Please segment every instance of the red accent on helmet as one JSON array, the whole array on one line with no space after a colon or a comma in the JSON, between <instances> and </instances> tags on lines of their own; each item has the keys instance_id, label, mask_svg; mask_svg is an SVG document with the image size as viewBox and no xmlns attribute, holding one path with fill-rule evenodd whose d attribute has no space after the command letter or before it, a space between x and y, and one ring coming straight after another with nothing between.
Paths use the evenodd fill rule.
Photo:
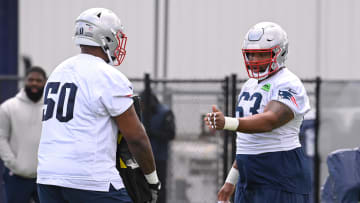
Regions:
<instances>
[{"instance_id":1,"label":"red accent on helmet","mask_svg":"<svg viewBox=\"0 0 360 203\"><path fill-rule=\"evenodd\" d=\"M249 78L260 79L264 79L268 76L278 71L280 67L279 67L277 62L277 58L281 50L280 46L276 46L271 48L265 49L242 49L243 57L244 57L245 67L247 71ZM271 57L267 59L254 61L255 60L249 61L251 60L248 60L247 54L252 54L255 53L271 53ZM261 73L260 67L265 65L268 65L266 69L268 69L268 72L264 74ZM276 52L274 51L277 50Z\"/></svg>"},{"instance_id":2,"label":"red accent on helmet","mask_svg":"<svg viewBox=\"0 0 360 203\"><path fill-rule=\"evenodd\" d=\"M120 31L119 30L116 34L116 37L118 41L118 45L114 51L114 55L117 61L117 64L114 64L114 66L118 66L122 63L124 59L126 54L126 50L127 36L123 33Z\"/></svg>"}]
</instances>

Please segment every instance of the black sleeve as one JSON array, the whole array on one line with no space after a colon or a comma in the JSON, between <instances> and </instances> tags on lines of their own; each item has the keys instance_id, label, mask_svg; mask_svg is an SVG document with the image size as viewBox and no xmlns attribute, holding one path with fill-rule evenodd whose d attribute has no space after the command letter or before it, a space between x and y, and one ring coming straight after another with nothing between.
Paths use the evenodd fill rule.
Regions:
<instances>
[{"instance_id":1,"label":"black sleeve","mask_svg":"<svg viewBox=\"0 0 360 203\"><path fill-rule=\"evenodd\" d=\"M168 140L171 140L175 138L175 128L176 128L175 124L175 120L173 112L170 109L169 112L165 115L164 122L164 128L163 133L165 133L168 135L166 136Z\"/></svg>"},{"instance_id":2,"label":"black sleeve","mask_svg":"<svg viewBox=\"0 0 360 203\"><path fill-rule=\"evenodd\" d=\"M174 139L175 137L176 132L175 119L173 112L170 110L168 110L164 115L162 119L162 121L161 128L155 129L153 128L147 129L147 133L148 133L150 138L155 138L164 141L169 141Z\"/></svg>"}]
</instances>

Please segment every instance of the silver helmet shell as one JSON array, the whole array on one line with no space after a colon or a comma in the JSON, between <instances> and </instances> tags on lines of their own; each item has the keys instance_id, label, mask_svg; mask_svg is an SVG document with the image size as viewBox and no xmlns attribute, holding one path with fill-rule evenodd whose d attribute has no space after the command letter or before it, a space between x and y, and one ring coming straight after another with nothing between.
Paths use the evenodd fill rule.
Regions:
<instances>
[{"instance_id":1,"label":"silver helmet shell","mask_svg":"<svg viewBox=\"0 0 360 203\"><path fill-rule=\"evenodd\" d=\"M81 13L75 22L75 33L74 40L76 45L84 45L101 47L108 57L110 64L115 66L121 64L126 54L126 46L127 38L123 32L124 28L120 20L115 13L110 10L103 8L91 8Z\"/></svg>"},{"instance_id":2,"label":"silver helmet shell","mask_svg":"<svg viewBox=\"0 0 360 203\"><path fill-rule=\"evenodd\" d=\"M249 77L257 79L262 80L266 78L270 75L279 70L280 68L285 66L285 61L287 57L288 49L288 38L286 33L278 24L270 22L260 22L252 27L247 33L244 40L242 48L245 64ZM267 51L271 53L271 59L267 63L269 64L266 70L261 72L257 70L255 66L260 63L255 61L250 61L247 56L248 53L267 52Z\"/></svg>"}]
</instances>

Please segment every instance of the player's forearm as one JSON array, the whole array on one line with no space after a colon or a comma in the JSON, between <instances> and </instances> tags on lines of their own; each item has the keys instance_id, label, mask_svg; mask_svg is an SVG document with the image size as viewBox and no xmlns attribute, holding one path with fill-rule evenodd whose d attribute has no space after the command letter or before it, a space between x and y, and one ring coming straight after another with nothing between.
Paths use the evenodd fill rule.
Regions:
<instances>
[{"instance_id":1,"label":"player's forearm","mask_svg":"<svg viewBox=\"0 0 360 203\"><path fill-rule=\"evenodd\" d=\"M232 167L238 169L236 160L234 160Z\"/></svg>"},{"instance_id":2,"label":"player's forearm","mask_svg":"<svg viewBox=\"0 0 360 203\"><path fill-rule=\"evenodd\" d=\"M134 157L140 166L144 174L148 174L154 171L155 169L155 164L151 147L148 137L144 134L139 137L141 138L131 140L127 140L128 145L129 149Z\"/></svg>"},{"instance_id":3,"label":"player's forearm","mask_svg":"<svg viewBox=\"0 0 360 203\"><path fill-rule=\"evenodd\" d=\"M248 133L259 133L268 132L285 124L294 118L294 114L291 109L284 104L276 101L271 101L265 108L264 112L262 113L247 117L241 118L239 120L238 131Z\"/></svg>"},{"instance_id":4,"label":"player's forearm","mask_svg":"<svg viewBox=\"0 0 360 203\"><path fill-rule=\"evenodd\" d=\"M258 133L269 132L278 127L277 123L277 119L273 114L272 112L263 112L265 113L258 114L251 116L242 118L238 118L239 120L239 124L237 130L237 131L247 133Z\"/></svg>"}]
</instances>

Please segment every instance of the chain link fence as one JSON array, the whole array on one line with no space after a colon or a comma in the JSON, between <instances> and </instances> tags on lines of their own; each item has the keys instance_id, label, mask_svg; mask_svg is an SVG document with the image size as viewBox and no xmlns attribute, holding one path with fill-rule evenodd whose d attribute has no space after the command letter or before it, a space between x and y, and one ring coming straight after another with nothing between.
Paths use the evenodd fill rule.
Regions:
<instances>
[{"instance_id":1,"label":"chain link fence","mask_svg":"<svg viewBox=\"0 0 360 203\"><path fill-rule=\"evenodd\" d=\"M238 79L235 74L222 79L202 80L152 80L148 74L143 78L131 78L136 95L148 88L157 95L160 101L168 106L174 112L176 124L176 135L170 146L170 154L168 162L167 185L167 203L201 203L216 202L217 192L221 186L234 158L235 143L235 137L230 133L209 130L202 121L205 114L211 111L211 105L216 105L227 115L234 116L237 97L244 80ZM313 80L303 80L306 89L310 97L312 111L305 116L305 121L311 125L300 134L300 139L305 148L306 153L312 162L314 191L312 196L314 202L319 202L320 187L324 182L327 175L326 156L335 149L359 147L360 137L356 134L360 129L360 91L359 87L360 81L322 81L318 78ZM0 96L3 100L10 97L16 94L17 89L23 85L22 78L10 76L0 76Z\"/></svg>"}]
</instances>

